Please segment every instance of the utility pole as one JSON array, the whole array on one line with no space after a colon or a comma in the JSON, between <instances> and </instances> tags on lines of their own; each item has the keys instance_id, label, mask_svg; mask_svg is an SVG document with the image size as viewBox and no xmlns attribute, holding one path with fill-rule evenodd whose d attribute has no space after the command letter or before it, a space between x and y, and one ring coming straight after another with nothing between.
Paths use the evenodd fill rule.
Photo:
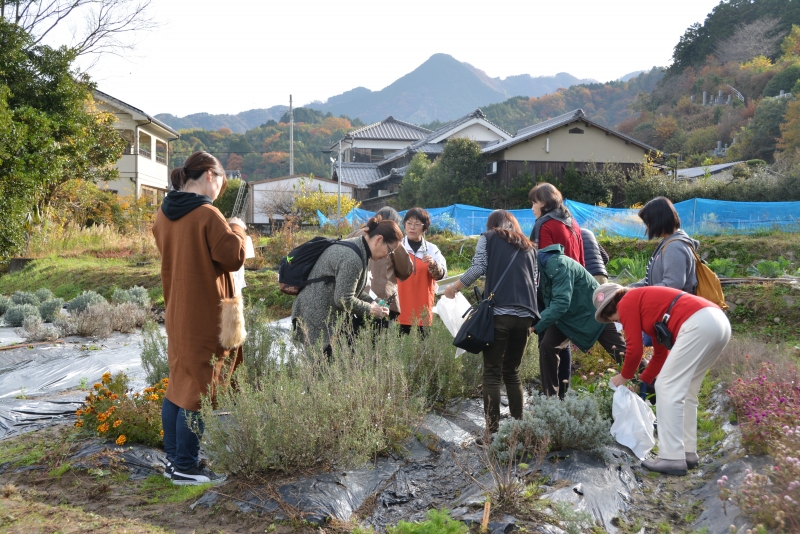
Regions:
<instances>
[{"instance_id":1,"label":"utility pole","mask_svg":"<svg viewBox=\"0 0 800 534\"><path fill-rule=\"evenodd\" d=\"M294 159L293 136L293 131L294 121L293 114L292 95L290 95L290 108L289 112L290 116L290 146L289 169L289 175L294 175Z\"/></svg>"}]
</instances>

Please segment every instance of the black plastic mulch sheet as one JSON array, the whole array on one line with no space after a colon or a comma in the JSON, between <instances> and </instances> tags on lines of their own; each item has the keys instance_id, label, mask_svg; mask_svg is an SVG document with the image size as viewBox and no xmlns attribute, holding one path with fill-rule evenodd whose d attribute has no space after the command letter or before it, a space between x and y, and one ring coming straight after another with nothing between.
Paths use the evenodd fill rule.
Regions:
<instances>
[{"instance_id":1,"label":"black plastic mulch sheet","mask_svg":"<svg viewBox=\"0 0 800 534\"><path fill-rule=\"evenodd\" d=\"M81 469L89 469L101 467L123 467L131 473L131 479L136 480L143 479L150 475L162 473L167 462L166 455L163 450L138 444L119 446L111 442L106 442L95 438L84 443L79 450L72 454L69 458L72 468Z\"/></svg>"},{"instance_id":2,"label":"black plastic mulch sheet","mask_svg":"<svg viewBox=\"0 0 800 534\"><path fill-rule=\"evenodd\" d=\"M140 358L140 334L115 334L109 338L98 342L76 337L67 338L64 343L39 345L18 348L0 352L0 440L28 431L39 429L69 419L81 404L87 392L76 390L82 386L91 388L94 383L99 382L103 373L125 371L131 378L131 388L140 389L146 386Z\"/></svg>"}]
</instances>

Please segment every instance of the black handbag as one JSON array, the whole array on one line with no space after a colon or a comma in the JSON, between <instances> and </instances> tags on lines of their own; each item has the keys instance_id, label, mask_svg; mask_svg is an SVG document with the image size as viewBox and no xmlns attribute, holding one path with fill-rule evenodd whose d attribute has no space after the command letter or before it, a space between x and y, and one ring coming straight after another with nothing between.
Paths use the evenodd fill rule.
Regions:
<instances>
[{"instance_id":1,"label":"black handbag","mask_svg":"<svg viewBox=\"0 0 800 534\"><path fill-rule=\"evenodd\" d=\"M671 350L674 344L674 338L672 333L669 329L667 325L670 317L670 313L674 305L681 296L686 293L682 292L674 298L661 320L661 321L656 322L654 326L656 341L669 350Z\"/></svg>"},{"instance_id":2,"label":"black handbag","mask_svg":"<svg viewBox=\"0 0 800 534\"><path fill-rule=\"evenodd\" d=\"M493 297L496 291L517 255L518 250L513 254L509 263L487 298L483 299L468 309L466 313L467 317L454 339L453 345L475 355L494 343L494 310ZM480 294L475 287L476 294L480 299Z\"/></svg>"}]
</instances>

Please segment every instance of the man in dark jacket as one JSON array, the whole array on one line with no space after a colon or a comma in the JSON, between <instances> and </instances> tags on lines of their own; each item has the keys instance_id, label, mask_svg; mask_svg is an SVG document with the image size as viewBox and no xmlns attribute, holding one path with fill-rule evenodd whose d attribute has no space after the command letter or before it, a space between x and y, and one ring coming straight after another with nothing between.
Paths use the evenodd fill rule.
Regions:
<instances>
[{"instance_id":1,"label":"man in dark jacket","mask_svg":"<svg viewBox=\"0 0 800 534\"><path fill-rule=\"evenodd\" d=\"M582 226L581 231L584 252L585 268L595 279L601 285L608 282L608 274L605 267L609 260L608 253L599 245L593 232Z\"/></svg>"},{"instance_id":2,"label":"man in dark jacket","mask_svg":"<svg viewBox=\"0 0 800 534\"><path fill-rule=\"evenodd\" d=\"M551 245L539 251L537 259L540 276L540 285L545 306L539 321L534 328L537 334L544 333L540 347L540 369L543 392L548 396L559 395L562 399L568 388L568 383L558 383L559 352L571 342L586 353L597 342L620 363L625 349L625 341L614 325L598 323L595 318L595 307L592 299L594 291L599 285L586 269L563 253L562 245Z\"/></svg>"}]
</instances>

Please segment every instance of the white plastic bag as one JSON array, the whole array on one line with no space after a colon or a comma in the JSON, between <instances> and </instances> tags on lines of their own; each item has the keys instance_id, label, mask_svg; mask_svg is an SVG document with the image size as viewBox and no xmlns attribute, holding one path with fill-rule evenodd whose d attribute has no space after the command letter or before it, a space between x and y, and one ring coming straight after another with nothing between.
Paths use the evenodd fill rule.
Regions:
<instances>
[{"instance_id":1,"label":"white plastic bag","mask_svg":"<svg viewBox=\"0 0 800 534\"><path fill-rule=\"evenodd\" d=\"M616 388L611 382L610 387L614 390L612 410L612 414L614 421L610 431L618 443L630 448L639 459L643 459L655 444L654 433L654 424L656 417L652 410L647 405L644 400L625 386Z\"/></svg>"},{"instance_id":2,"label":"white plastic bag","mask_svg":"<svg viewBox=\"0 0 800 534\"><path fill-rule=\"evenodd\" d=\"M471 307L466 298L458 291L454 299L450 299L446 297L441 297L434 309L434 310L440 317L450 333L455 337L465 320L464 314ZM456 352L456 356L463 354L466 350L458 348Z\"/></svg>"}]
</instances>

